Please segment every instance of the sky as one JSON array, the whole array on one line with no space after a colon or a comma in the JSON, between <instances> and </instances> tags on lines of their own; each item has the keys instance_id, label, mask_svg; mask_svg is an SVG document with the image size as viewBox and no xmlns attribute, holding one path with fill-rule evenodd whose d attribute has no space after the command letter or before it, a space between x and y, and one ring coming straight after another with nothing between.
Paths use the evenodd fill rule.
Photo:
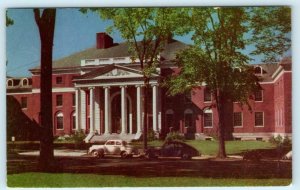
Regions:
<instances>
[{"instance_id":1,"label":"sky","mask_svg":"<svg viewBox=\"0 0 300 190\"><path fill-rule=\"evenodd\" d=\"M14 20L14 24L6 28L6 54L7 64L6 75L16 77L30 76L29 69L39 65L40 63L40 42L38 29L35 22L32 9L8 9L8 16ZM87 14L82 14L78 8L65 8L61 9L57 9L54 40L54 52L53 59L55 60L72 54L94 46L96 42L96 32L104 32L108 26L112 24L112 21L107 21L101 20L98 14L90 12ZM190 36L185 36L181 37L176 37L176 39L188 44L192 43ZM118 32L114 32L112 35L114 42L120 42L124 41ZM261 58L258 55L252 63L259 63ZM247 51L254 48L250 46Z\"/></svg>"}]
</instances>

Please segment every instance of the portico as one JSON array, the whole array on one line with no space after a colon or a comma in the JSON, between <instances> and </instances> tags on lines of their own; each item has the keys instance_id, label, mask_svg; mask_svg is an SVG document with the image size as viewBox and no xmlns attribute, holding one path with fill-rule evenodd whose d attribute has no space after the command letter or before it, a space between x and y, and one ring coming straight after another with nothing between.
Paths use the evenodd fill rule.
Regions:
<instances>
[{"instance_id":1,"label":"portico","mask_svg":"<svg viewBox=\"0 0 300 190\"><path fill-rule=\"evenodd\" d=\"M143 131L143 116L145 115L143 112L143 91L145 88L143 78L141 71L130 68L117 65L108 65L74 79L76 90L76 129L85 131L92 138L93 135L104 135L108 136L114 134L125 135L140 136ZM148 109L147 121L153 125L148 128L158 133L161 131L161 117L159 96L159 88L158 84L159 76L154 74L150 79L151 96L152 104ZM151 123L149 120L151 117Z\"/></svg>"}]
</instances>

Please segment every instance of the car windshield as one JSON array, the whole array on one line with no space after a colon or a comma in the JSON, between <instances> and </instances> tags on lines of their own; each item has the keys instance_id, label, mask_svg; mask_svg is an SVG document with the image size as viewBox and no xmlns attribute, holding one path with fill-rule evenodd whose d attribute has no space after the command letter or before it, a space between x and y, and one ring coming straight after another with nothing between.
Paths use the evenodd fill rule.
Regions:
<instances>
[{"instance_id":1,"label":"car windshield","mask_svg":"<svg viewBox=\"0 0 300 190\"><path fill-rule=\"evenodd\" d=\"M122 143L125 147L128 143L126 141L122 141Z\"/></svg>"}]
</instances>

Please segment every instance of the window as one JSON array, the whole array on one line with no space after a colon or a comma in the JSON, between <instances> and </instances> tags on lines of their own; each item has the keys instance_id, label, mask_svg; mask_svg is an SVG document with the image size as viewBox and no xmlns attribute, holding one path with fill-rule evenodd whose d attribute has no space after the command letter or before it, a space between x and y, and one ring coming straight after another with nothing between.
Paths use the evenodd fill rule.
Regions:
<instances>
[{"instance_id":1,"label":"window","mask_svg":"<svg viewBox=\"0 0 300 190\"><path fill-rule=\"evenodd\" d=\"M213 127L213 118L212 111L210 110L205 110L204 113L204 127Z\"/></svg>"},{"instance_id":2,"label":"window","mask_svg":"<svg viewBox=\"0 0 300 190\"><path fill-rule=\"evenodd\" d=\"M11 86L9 87L13 86L13 81L12 80L8 80L7 82L7 86Z\"/></svg>"},{"instance_id":3,"label":"window","mask_svg":"<svg viewBox=\"0 0 300 190\"><path fill-rule=\"evenodd\" d=\"M60 111L56 116L56 129L63 129L64 128L63 123L63 115Z\"/></svg>"},{"instance_id":4,"label":"window","mask_svg":"<svg viewBox=\"0 0 300 190\"><path fill-rule=\"evenodd\" d=\"M23 79L22 82L22 86L28 86L28 79Z\"/></svg>"},{"instance_id":5,"label":"window","mask_svg":"<svg viewBox=\"0 0 300 190\"><path fill-rule=\"evenodd\" d=\"M56 84L62 84L63 82L62 81L62 77L56 77Z\"/></svg>"},{"instance_id":6,"label":"window","mask_svg":"<svg viewBox=\"0 0 300 190\"><path fill-rule=\"evenodd\" d=\"M255 101L263 101L263 94L262 90L257 90L259 91L256 91L254 95L255 97Z\"/></svg>"},{"instance_id":7,"label":"window","mask_svg":"<svg viewBox=\"0 0 300 190\"><path fill-rule=\"evenodd\" d=\"M191 103L191 92L189 91L185 93L184 96L184 103Z\"/></svg>"},{"instance_id":8,"label":"window","mask_svg":"<svg viewBox=\"0 0 300 190\"><path fill-rule=\"evenodd\" d=\"M62 106L63 104L63 96L61 95L56 95L56 106Z\"/></svg>"},{"instance_id":9,"label":"window","mask_svg":"<svg viewBox=\"0 0 300 190\"><path fill-rule=\"evenodd\" d=\"M254 70L255 74L261 75L262 73L262 68L259 66L257 66L257 68L256 66Z\"/></svg>"},{"instance_id":10,"label":"window","mask_svg":"<svg viewBox=\"0 0 300 190\"><path fill-rule=\"evenodd\" d=\"M204 102L210 102L212 100L211 95L211 93L209 89L207 88L205 88L204 91Z\"/></svg>"},{"instance_id":11,"label":"window","mask_svg":"<svg viewBox=\"0 0 300 190\"><path fill-rule=\"evenodd\" d=\"M71 117L72 121L72 129L75 130L76 128L76 114L74 111Z\"/></svg>"},{"instance_id":12,"label":"window","mask_svg":"<svg viewBox=\"0 0 300 190\"><path fill-rule=\"evenodd\" d=\"M240 112L234 112L233 115L233 122L234 126L242 126L242 113Z\"/></svg>"},{"instance_id":13,"label":"window","mask_svg":"<svg viewBox=\"0 0 300 190\"><path fill-rule=\"evenodd\" d=\"M27 97L21 97L21 108L27 108Z\"/></svg>"},{"instance_id":14,"label":"window","mask_svg":"<svg viewBox=\"0 0 300 190\"><path fill-rule=\"evenodd\" d=\"M264 124L264 116L263 112L255 112L255 126L263 126Z\"/></svg>"},{"instance_id":15,"label":"window","mask_svg":"<svg viewBox=\"0 0 300 190\"><path fill-rule=\"evenodd\" d=\"M72 105L75 106L76 104L76 99L75 94L72 94Z\"/></svg>"},{"instance_id":16,"label":"window","mask_svg":"<svg viewBox=\"0 0 300 190\"><path fill-rule=\"evenodd\" d=\"M172 128L174 128L173 124L174 120L173 115L174 117L174 111L170 109L166 111L166 124L167 130L168 128L171 132Z\"/></svg>"},{"instance_id":17,"label":"window","mask_svg":"<svg viewBox=\"0 0 300 190\"><path fill-rule=\"evenodd\" d=\"M192 127L192 114L185 114L185 127Z\"/></svg>"}]
</instances>

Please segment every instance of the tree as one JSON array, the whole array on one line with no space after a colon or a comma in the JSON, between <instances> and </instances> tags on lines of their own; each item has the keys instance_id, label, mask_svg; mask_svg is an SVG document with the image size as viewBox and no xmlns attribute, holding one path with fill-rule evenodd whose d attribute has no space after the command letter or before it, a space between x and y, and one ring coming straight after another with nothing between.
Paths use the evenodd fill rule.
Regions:
<instances>
[{"instance_id":1,"label":"tree","mask_svg":"<svg viewBox=\"0 0 300 190\"><path fill-rule=\"evenodd\" d=\"M160 61L159 54L164 48L166 44L174 35L184 33L184 28L180 27L180 23L184 20L180 16L184 9L176 8L115 8L93 9L89 9L99 14L102 19L113 20L113 25L106 30L110 33L114 30L118 30L123 38L129 43L129 50L133 55L133 61L137 59L139 60L144 80L145 87L144 94L144 112L146 116L148 112L147 107L148 97L149 81L151 74L156 72L156 68ZM144 148L147 149L147 117L144 117L143 137L144 141ZM86 13L88 9L81 9L82 12Z\"/></svg>"},{"instance_id":2,"label":"tree","mask_svg":"<svg viewBox=\"0 0 300 190\"><path fill-rule=\"evenodd\" d=\"M181 69L179 75L171 77L166 84L169 88L169 93L173 95L193 88L198 87L204 83L211 92L215 101L212 106L215 106L218 113L218 132L219 146L218 157L222 158L226 157L225 144L225 135L226 129L224 123L226 106L232 104L233 101L243 104L248 104L250 109L251 108L248 102L250 96L256 91L260 89L258 77L255 77L253 69L247 63L251 60L251 56L244 51L248 44L256 47L251 55L264 54L267 61L274 61L291 47L289 37L291 19L290 14L290 8L284 7L233 7L215 8L211 7L209 8L194 8L187 11L189 20L185 22L193 33L192 38L195 44L191 47L180 52L177 56L177 63Z\"/></svg>"},{"instance_id":3,"label":"tree","mask_svg":"<svg viewBox=\"0 0 300 190\"><path fill-rule=\"evenodd\" d=\"M40 87L41 91L40 96L40 123L41 127L40 134L40 150L39 165L41 170L46 171L51 171L52 169L54 159L53 146L53 138L52 101L52 60L53 44L56 12L56 9L48 8L43 9L41 14L39 9L34 9L35 20L39 30L41 45L41 70Z\"/></svg>"},{"instance_id":4,"label":"tree","mask_svg":"<svg viewBox=\"0 0 300 190\"><path fill-rule=\"evenodd\" d=\"M7 10L6 12L6 27L7 27L14 24L14 20L9 17L7 13Z\"/></svg>"}]
</instances>

